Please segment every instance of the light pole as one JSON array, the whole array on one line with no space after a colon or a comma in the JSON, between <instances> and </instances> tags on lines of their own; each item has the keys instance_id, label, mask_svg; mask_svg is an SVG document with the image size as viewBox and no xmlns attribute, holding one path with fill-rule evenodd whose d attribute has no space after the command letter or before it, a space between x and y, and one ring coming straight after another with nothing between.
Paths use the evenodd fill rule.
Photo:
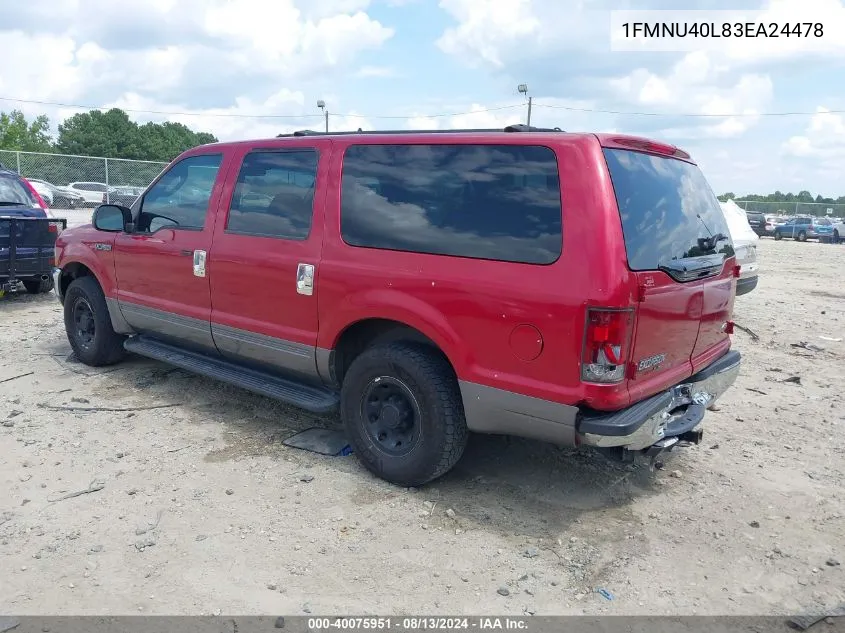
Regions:
<instances>
[{"instance_id":1,"label":"light pole","mask_svg":"<svg viewBox=\"0 0 845 633\"><path fill-rule=\"evenodd\" d=\"M317 100L317 107L323 111L325 116L325 131L328 135L329 129L329 112L326 107L325 101L321 100Z\"/></svg>"},{"instance_id":2,"label":"light pole","mask_svg":"<svg viewBox=\"0 0 845 633\"><path fill-rule=\"evenodd\" d=\"M518 84L518 92L527 96L528 100L527 125L530 129L531 121L532 101L532 97L528 95L528 88L527 84Z\"/></svg>"}]
</instances>

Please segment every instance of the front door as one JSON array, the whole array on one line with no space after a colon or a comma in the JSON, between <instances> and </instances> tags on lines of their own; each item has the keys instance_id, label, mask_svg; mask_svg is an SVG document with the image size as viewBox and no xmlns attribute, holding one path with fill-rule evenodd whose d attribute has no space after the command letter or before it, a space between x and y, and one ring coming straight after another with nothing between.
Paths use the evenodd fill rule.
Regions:
<instances>
[{"instance_id":1,"label":"front door","mask_svg":"<svg viewBox=\"0 0 845 633\"><path fill-rule=\"evenodd\" d=\"M322 211L331 145L329 140L312 139L285 143L284 149L267 143L244 148L233 157L232 175L224 190L210 256L212 305L211 326L214 343L224 356L279 373L317 382L316 357L318 291L316 285L323 232Z\"/></svg>"},{"instance_id":2,"label":"front door","mask_svg":"<svg viewBox=\"0 0 845 633\"><path fill-rule=\"evenodd\" d=\"M211 246L216 210L223 184L223 153L203 153L186 157L170 166L140 200L135 232L117 236L114 246L118 302L124 318L137 331L204 351L215 351L210 329L210 314L211 306L207 259Z\"/></svg>"}]
</instances>

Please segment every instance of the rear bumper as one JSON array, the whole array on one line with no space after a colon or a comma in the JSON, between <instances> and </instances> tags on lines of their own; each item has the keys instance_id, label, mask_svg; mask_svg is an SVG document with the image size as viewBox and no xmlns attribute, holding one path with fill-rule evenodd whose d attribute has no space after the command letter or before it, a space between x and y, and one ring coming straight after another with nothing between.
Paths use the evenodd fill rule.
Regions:
<instances>
[{"instance_id":1,"label":"rear bumper","mask_svg":"<svg viewBox=\"0 0 845 633\"><path fill-rule=\"evenodd\" d=\"M586 412L577 407L544 400L465 381L459 381L467 424L470 430L478 433L501 434L535 439L565 446L582 444L597 447L622 448L634 451L646 449L667 438L682 438L693 434L703 418L706 408L714 402L736 381L740 368L740 353L729 351L706 368L678 385L620 411L609 413Z\"/></svg>"},{"instance_id":2,"label":"rear bumper","mask_svg":"<svg viewBox=\"0 0 845 633\"><path fill-rule=\"evenodd\" d=\"M596 447L620 447L633 451L647 449L668 438L682 437L693 432L703 419L707 409L733 385L740 371L741 357L738 351L730 351L702 371L670 389L620 411L607 414L596 414L582 415L577 426L579 443Z\"/></svg>"},{"instance_id":3,"label":"rear bumper","mask_svg":"<svg viewBox=\"0 0 845 633\"><path fill-rule=\"evenodd\" d=\"M60 303L63 303L64 299L61 287L61 275L62 271L60 268L54 267L52 270L53 287L57 297Z\"/></svg>"},{"instance_id":4,"label":"rear bumper","mask_svg":"<svg viewBox=\"0 0 845 633\"><path fill-rule=\"evenodd\" d=\"M754 276L742 277L737 280L736 296L740 296L749 293L755 289L758 283L758 275L752 275Z\"/></svg>"}]
</instances>

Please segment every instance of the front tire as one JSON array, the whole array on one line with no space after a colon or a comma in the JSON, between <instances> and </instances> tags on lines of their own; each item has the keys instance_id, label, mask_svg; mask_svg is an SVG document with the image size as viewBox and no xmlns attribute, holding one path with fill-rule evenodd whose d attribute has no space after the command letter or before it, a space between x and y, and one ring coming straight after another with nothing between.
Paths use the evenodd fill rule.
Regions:
<instances>
[{"instance_id":1,"label":"front tire","mask_svg":"<svg viewBox=\"0 0 845 633\"><path fill-rule=\"evenodd\" d=\"M86 276L74 280L66 290L64 302L64 318L68 340L78 359L83 363L90 366L102 366L116 363L123 358L125 352L123 346L123 337L114 332L104 294L94 277Z\"/></svg>"},{"instance_id":2,"label":"front tire","mask_svg":"<svg viewBox=\"0 0 845 633\"><path fill-rule=\"evenodd\" d=\"M23 280L22 283L29 294L41 294L50 292L53 288L53 280L49 278L43 280L39 279L29 280Z\"/></svg>"},{"instance_id":3,"label":"front tire","mask_svg":"<svg viewBox=\"0 0 845 633\"><path fill-rule=\"evenodd\" d=\"M777 241L783 240L782 239L783 237L781 233L780 232L776 232L774 235L774 239Z\"/></svg>"},{"instance_id":4,"label":"front tire","mask_svg":"<svg viewBox=\"0 0 845 633\"><path fill-rule=\"evenodd\" d=\"M802 231L798 233L796 237L797 241L801 242L805 242L807 238L806 233Z\"/></svg>"},{"instance_id":5,"label":"front tire","mask_svg":"<svg viewBox=\"0 0 845 633\"><path fill-rule=\"evenodd\" d=\"M380 478L401 486L420 486L444 474L454 466L463 454L468 438L468 433L461 396L454 370L439 350L420 344L396 342L368 348L354 360L344 377L341 392L341 414L355 454L365 467Z\"/></svg>"}]
</instances>

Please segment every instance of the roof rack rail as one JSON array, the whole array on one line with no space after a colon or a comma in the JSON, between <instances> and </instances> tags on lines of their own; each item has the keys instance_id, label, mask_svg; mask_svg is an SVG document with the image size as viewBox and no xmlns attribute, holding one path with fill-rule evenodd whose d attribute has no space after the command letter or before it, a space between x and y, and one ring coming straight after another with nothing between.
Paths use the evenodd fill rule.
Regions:
<instances>
[{"instance_id":1,"label":"roof rack rail","mask_svg":"<svg viewBox=\"0 0 845 633\"><path fill-rule=\"evenodd\" d=\"M299 130L292 133L280 134L276 138L309 136L362 135L408 134L444 134L467 133L487 133L506 132L511 133L534 132L564 132L559 127L551 128L542 128L520 124L515 124L502 128L458 129L432 130L386 130L364 131L360 128L355 131L323 132L311 130Z\"/></svg>"}]
</instances>

